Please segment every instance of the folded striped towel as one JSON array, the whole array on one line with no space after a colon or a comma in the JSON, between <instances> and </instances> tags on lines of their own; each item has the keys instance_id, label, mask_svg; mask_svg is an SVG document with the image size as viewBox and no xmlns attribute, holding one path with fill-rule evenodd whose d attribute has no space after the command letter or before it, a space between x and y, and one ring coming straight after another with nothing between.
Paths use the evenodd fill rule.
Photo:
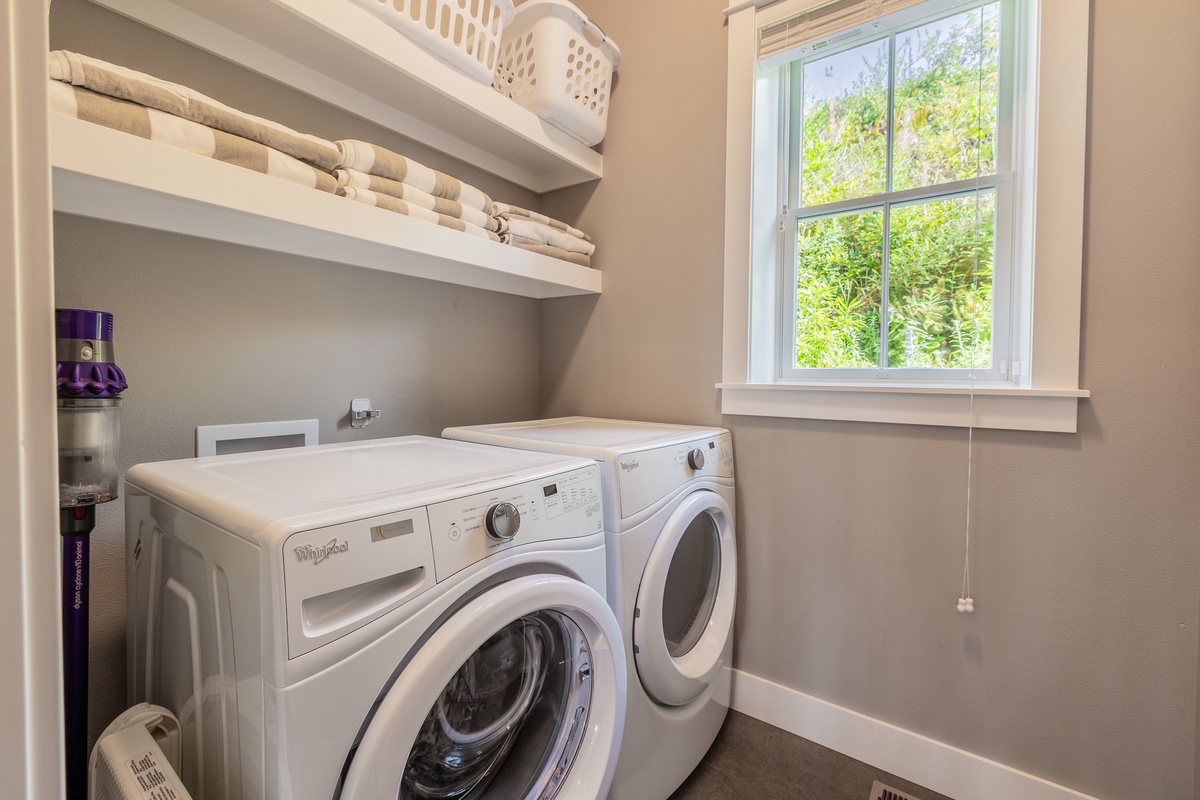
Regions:
<instances>
[{"instance_id":1,"label":"folded striped towel","mask_svg":"<svg viewBox=\"0 0 1200 800\"><path fill-rule=\"evenodd\" d=\"M564 250L589 256L593 255L595 251L595 245L588 241L542 223L521 217L508 217L508 230L513 234Z\"/></svg>"},{"instance_id":2,"label":"folded striped towel","mask_svg":"<svg viewBox=\"0 0 1200 800\"><path fill-rule=\"evenodd\" d=\"M481 210L463 205L457 201L434 196L406 183L349 169L338 169L333 173L339 187L352 187L386 195L449 217L456 218L496 233L504 233L501 220Z\"/></svg>"},{"instance_id":3,"label":"folded striped towel","mask_svg":"<svg viewBox=\"0 0 1200 800\"><path fill-rule=\"evenodd\" d=\"M128 101L258 143L326 170L333 170L340 158L337 147L330 141L295 131L278 123L233 109L187 87L161 80L149 75L65 50L50 52L49 71L51 79L91 90L97 93Z\"/></svg>"},{"instance_id":4,"label":"folded striped towel","mask_svg":"<svg viewBox=\"0 0 1200 800\"><path fill-rule=\"evenodd\" d=\"M497 202L493 206L492 212L495 216L503 218L523 218L546 225L580 239L590 242L591 237L579 230L560 221L540 213L509 204Z\"/></svg>"},{"instance_id":5,"label":"folded striped towel","mask_svg":"<svg viewBox=\"0 0 1200 800\"><path fill-rule=\"evenodd\" d=\"M524 250L534 252L587 267L591 267L591 256L584 254L570 251L549 245L537 240L510 233L501 235L501 241Z\"/></svg>"},{"instance_id":6,"label":"folded striped towel","mask_svg":"<svg viewBox=\"0 0 1200 800\"><path fill-rule=\"evenodd\" d=\"M204 156L331 193L336 190L336 181L331 175L291 156L257 142L199 124L165 112L51 79L47 84L50 110Z\"/></svg>"},{"instance_id":7,"label":"folded striped towel","mask_svg":"<svg viewBox=\"0 0 1200 800\"><path fill-rule=\"evenodd\" d=\"M386 149L372 144L356 140L339 140L334 142L341 153L341 158L335 166L389 179L406 184L436 197L456 201L464 206L491 213L492 201L484 192L459 180Z\"/></svg>"},{"instance_id":8,"label":"folded striped towel","mask_svg":"<svg viewBox=\"0 0 1200 800\"><path fill-rule=\"evenodd\" d=\"M342 186L337 188L337 194L353 200L421 220L494 241L500 241L500 237L495 233L479 226L425 208L388 195L352 186Z\"/></svg>"}]
</instances>

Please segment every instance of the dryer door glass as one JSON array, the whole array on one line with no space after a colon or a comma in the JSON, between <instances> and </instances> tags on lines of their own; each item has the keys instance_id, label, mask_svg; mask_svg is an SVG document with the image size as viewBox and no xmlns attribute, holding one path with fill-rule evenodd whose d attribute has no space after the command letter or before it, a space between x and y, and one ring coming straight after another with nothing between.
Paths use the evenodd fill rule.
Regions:
<instances>
[{"instance_id":1,"label":"dryer door glass","mask_svg":"<svg viewBox=\"0 0 1200 800\"><path fill-rule=\"evenodd\" d=\"M706 510L694 518L687 526L673 554L668 571L663 599L662 618L663 633L670 656L677 658L689 652L700 639L707 625L715 603L720 575L720 543L718 527L711 516Z\"/></svg>"},{"instance_id":2,"label":"dryer door glass","mask_svg":"<svg viewBox=\"0 0 1200 800\"><path fill-rule=\"evenodd\" d=\"M633 653L638 675L649 696L661 705L678 706L690 703L714 685L728 658L727 647L731 638L736 590L736 558L732 509L718 493L702 488L684 497L663 523L644 566L632 621Z\"/></svg>"},{"instance_id":3,"label":"dryer door glass","mask_svg":"<svg viewBox=\"0 0 1200 800\"><path fill-rule=\"evenodd\" d=\"M557 611L543 610L517 618L496 632L463 663L444 688L424 720L405 766L399 796L403 800L472 800L476 798L554 798L572 763L585 730L591 699L591 658L586 638L574 621Z\"/></svg>"}]
</instances>

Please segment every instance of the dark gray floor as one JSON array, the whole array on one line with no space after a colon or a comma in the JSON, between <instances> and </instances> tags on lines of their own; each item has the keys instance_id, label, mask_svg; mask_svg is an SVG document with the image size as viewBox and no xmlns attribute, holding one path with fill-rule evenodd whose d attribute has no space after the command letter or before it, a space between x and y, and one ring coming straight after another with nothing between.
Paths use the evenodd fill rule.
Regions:
<instances>
[{"instance_id":1,"label":"dark gray floor","mask_svg":"<svg viewBox=\"0 0 1200 800\"><path fill-rule=\"evenodd\" d=\"M952 800L946 797L742 714L731 711L722 730L701 765L669 800L877 800L869 796L873 782L878 781L921 800Z\"/></svg>"}]
</instances>

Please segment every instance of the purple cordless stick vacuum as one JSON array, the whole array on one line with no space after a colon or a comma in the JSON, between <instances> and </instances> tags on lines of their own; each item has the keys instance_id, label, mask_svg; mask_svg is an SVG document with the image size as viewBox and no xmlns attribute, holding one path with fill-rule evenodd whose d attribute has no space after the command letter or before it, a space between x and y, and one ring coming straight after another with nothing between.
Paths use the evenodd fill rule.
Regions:
<instances>
[{"instance_id":1,"label":"purple cordless stick vacuum","mask_svg":"<svg viewBox=\"0 0 1200 800\"><path fill-rule=\"evenodd\" d=\"M113 317L110 313L73 309L56 309L58 461L62 547L62 606L67 800L84 800L87 796L87 720L89 535L95 524L95 505L118 497L118 450L120 393L127 387L125 376L113 361Z\"/></svg>"}]
</instances>

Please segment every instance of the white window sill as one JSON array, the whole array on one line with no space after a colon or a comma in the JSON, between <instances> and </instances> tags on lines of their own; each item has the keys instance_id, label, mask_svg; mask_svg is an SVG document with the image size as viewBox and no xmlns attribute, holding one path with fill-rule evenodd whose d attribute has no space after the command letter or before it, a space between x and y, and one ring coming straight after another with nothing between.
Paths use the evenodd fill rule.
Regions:
<instances>
[{"instance_id":1,"label":"white window sill","mask_svg":"<svg viewBox=\"0 0 1200 800\"><path fill-rule=\"evenodd\" d=\"M1090 396L1090 391L1078 389L1033 389L998 387L935 386L912 384L871 385L774 383L770 384L720 383L722 414L966 427L1076 433L1078 400Z\"/></svg>"}]
</instances>

